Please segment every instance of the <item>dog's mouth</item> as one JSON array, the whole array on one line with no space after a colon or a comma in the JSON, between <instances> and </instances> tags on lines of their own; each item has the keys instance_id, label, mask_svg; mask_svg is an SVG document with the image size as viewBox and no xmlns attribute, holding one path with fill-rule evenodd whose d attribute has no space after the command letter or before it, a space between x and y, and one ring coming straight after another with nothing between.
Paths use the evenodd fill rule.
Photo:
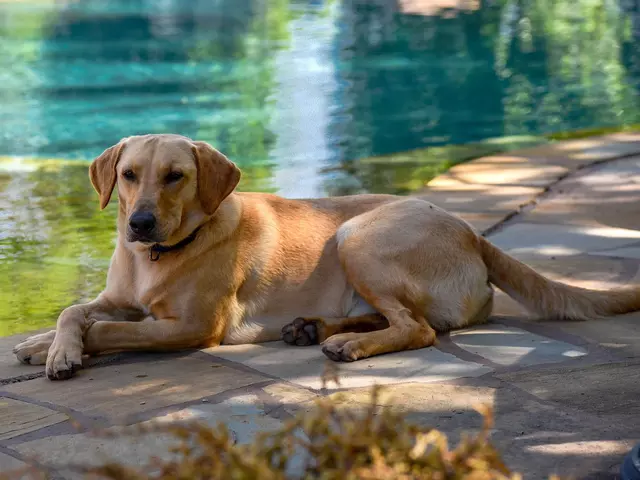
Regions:
<instances>
[{"instance_id":1,"label":"dog's mouth","mask_svg":"<svg viewBox=\"0 0 640 480\"><path fill-rule=\"evenodd\" d=\"M157 243L160 243L165 240L158 235L153 233L138 233L134 232L130 229L128 229L127 234L127 240L131 243L137 242L142 244L149 245Z\"/></svg>"}]
</instances>

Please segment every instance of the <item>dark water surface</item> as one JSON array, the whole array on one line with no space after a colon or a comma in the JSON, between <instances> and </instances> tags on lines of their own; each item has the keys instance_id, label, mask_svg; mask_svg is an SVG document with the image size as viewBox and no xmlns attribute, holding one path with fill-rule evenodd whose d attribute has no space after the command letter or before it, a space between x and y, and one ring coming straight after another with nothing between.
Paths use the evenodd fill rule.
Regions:
<instances>
[{"instance_id":1,"label":"dark water surface","mask_svg":"<svg viewBox=\"0 0 640 480\"><path fill-rule=\"evenodd\" d=\"M275 191L287 196L312 196L367 191L404 193L419 187L441 169L447 154L433 147L478 142L495 137L525 138L551 132L639 123L640 49L640 6L638 1L588 0L478 0L346 0L297 2L284 0L158 0L0 1L0 336L53 322L62 307L93 296L101 288L113 244L114 208L99 213L82 161L91 159L126 135L168 131L211 142L244 168L244 190ZM371 158L430 147L417 155Z\"/></svg>"}]
</instances>

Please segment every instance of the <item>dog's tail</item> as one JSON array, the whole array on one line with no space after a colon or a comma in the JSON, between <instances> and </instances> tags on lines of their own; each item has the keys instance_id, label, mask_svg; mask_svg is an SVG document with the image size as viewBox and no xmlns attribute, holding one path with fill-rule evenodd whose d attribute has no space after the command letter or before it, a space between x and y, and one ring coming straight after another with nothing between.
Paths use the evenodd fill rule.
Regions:
<instances>
[{"instance_id":1,"label":"dog's tail","mask_svg":"<svg viewBox=\"0 0 640 480\"><path fill-rule=\"evenodd\" d=\"M640 310L640 289L636 288L605 291L596 291L568 285L548 279L521 262L506 254L482 237L479 237L481 255L489 273L489 281L528 309L549 319L565 319L579 320L621 314Z\"/></svg>"}]
</instances>

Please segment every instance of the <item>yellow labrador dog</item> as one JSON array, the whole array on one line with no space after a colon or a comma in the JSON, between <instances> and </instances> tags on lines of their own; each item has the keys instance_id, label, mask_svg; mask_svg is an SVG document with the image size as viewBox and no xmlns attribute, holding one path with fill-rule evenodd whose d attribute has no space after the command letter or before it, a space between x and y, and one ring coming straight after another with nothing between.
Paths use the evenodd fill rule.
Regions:
<instances>
[{"instance_id":1,"label":"yellow labrador dog","mask_svg":"<svg viewBox=\"0 0 640 480\"><path fill-rule=\"evenodd\" d=\"M94 301L66 308L58 318L56 330L31 337L13 349L23 363L45 364L48 379L68 379L81 364L82 356L124 350L162 350L283 340L291 345L323 344L323 352L334 361L352 361L384 353L433 346L437 333L485 322L492 311L493 283L527 307L549 318L580 319L633 311L640 308L639 290L599 292L576 288L548 280L477 235L467 223L424 200L386 195L364 195L306 200L290 200L269 194L234 192L241 176L238 168L221 153L205 143L176 135L147 135L126 138L95 159L90 168L90 179L99 195L101 209L105 208L117 183L119 196L118 237L104 290Z\"/></svg>"}]
</instances>

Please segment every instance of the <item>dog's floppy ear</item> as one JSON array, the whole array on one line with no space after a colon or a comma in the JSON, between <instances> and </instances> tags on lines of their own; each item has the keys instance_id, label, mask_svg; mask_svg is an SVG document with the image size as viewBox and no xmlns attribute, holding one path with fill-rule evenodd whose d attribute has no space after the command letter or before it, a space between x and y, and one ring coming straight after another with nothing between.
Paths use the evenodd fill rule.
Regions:
<instances>
[{"instance_id":1,"label":"dog's floppy ear","mask_svg":"<svg viewBox=\"0 0 640 480\"><path fill-rule=\"evenodd\" d=\"M105 208L109 202L116 182L116 166L120 158L123 149L125 145L125 138L117 144L107 149L98 157L92 163L89 170L89 174L92 185L99 195L100 201L100 206L101 210Z\"/></svg>"},{"instance_id":2,"label":"dog's floppy ear","mask_svg":"<svg viewBox=\"0 0 640 480\"><path fill-rule=\"evenodd\" d=\"M240 180L241 174L237 166L221 153L205 142L195 141L193 144L193 152L196 162L198 176L197 181L198 195L204 211L208 215L212 215L217 209L222 202L235 188Z\"/></svg>"}]
</instances>

